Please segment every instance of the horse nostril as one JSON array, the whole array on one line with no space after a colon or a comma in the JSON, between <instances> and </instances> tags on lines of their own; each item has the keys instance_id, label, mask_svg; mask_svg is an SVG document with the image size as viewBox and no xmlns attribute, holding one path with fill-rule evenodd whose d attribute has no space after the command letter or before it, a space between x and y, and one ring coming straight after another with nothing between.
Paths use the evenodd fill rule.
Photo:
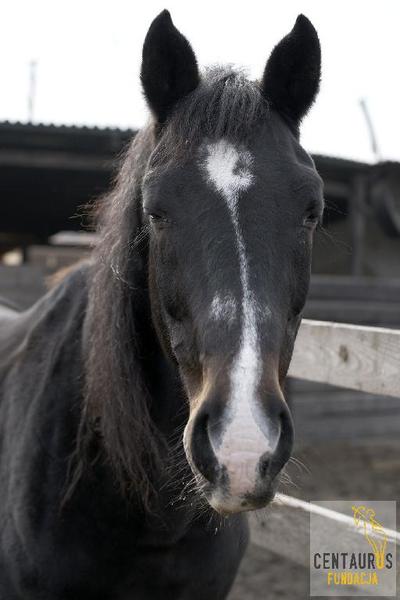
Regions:
<instances>
[{"instance_id":1,"label":"horse nostril","mask_svg":"<svg viewBox=\"0 0 400 600\"><path fill-rule=\"evenodd\" d=\"M292 418L289 410L286 405L279 415L280 429L279 441L273 455L270 455L270 463L268 473L272 481L277 476L289 459L292 451L294 439L294 430Z\"/></svg>"},{"instance_id":2,"label":"horse nostril","mask_svg":"<svg viewBox=\"0 0 400 600\"><path fill-rule=\"evenodd\" d=\"M217 479L219 469L217 459L213 450L209 436L209 414L205 411L201 411L195 418L192 433L191 450L193 462L202 475L211 483L215 483Z\"/></svg>"},{"instance_id":3,"label":"horse nostril","mask_svg":"<svg viewBox=\"0 0 400 600\"><path fill-rule=\"evenodd\" d=\"M278 432L278 437L276 440L276 445L273 451L266 452L260 457L258 465L258 471L260 479L272 482L284 466L290 457L293 445L293 422L289 410L286 405L282 405L282 401L277 397L277 401L275 405L270 404L270 409L269 418L276 424L275 427Z\"/></svg>"},{"instance_id":4,"label":"horse nostril","mask_svg":"<svg viewBox=\"0 0 400 600\"><path fill-rule=\"evenodd\" d=\"M271 457L269 453L265 453L267 454L262 455L259 462L259 473L261 477L261 478L265 478L269 473L271 465Z\"/></svg>"}]
</instances>

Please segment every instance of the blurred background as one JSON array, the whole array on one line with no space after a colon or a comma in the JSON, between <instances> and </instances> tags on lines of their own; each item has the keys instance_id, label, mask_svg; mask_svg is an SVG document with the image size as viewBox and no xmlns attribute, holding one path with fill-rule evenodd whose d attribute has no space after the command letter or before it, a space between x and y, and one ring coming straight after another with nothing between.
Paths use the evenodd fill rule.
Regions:
<instances>
[{"instance_id":1,"label":"blurred background","mask_svg":"<svg viewBox=\"0 0 400 600\"><path fill-rule=\"evenodd\" d=\"M171 0L166 4L157 0L137 1L15 0L2 2L2 34L0 38L0 294L9 304L25 310L46 291L46 276L88 255L96 236L90 231L80 208L109 189L119 153L148 118L139 83L141 47L150 22L164 7L170 10L175 23L193 44L201 66L221 62L244 66L254 79L260 76L272 47L290 30L300 11L310 18L319 32L324 57L321 93L302 129L302 143L312 154L325 185L326 208L323 226L316 235L312 284L305 314L309 318L400 328L400 88L398 81L400 53L400 3L396 0L368 1L312 0L272 3L249 0L192 3ZM397 400L289 379L287 392L297 427L296 455L302 463L290 473L294 487L285 491L305 499L369 498L385 500L399 498L400 464L400 408ZM287 559L251 547L231 596L233 600L262 598L304 598L308 596L308 572Z\"/></svg>"}]
</instances>

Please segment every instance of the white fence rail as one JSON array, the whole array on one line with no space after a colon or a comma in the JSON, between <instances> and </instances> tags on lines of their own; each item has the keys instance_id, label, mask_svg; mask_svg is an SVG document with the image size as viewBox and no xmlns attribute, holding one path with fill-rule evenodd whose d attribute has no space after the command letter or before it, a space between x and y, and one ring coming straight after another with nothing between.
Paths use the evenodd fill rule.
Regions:
<instances>
[{"instance_id":1,"label":"white fence rail","mask_svg":"<svg viewBox=\"0 0 400 600\"><path fill-rule=\"evenodd\" d=\"M298 336L289 375L298 378L347 388L374 394L390 396L400 399L400 330L360 326L338 323L303 320ZM268 511L250 514L251 539L253 543L305 566L309 566L309 552L306 542L309 538L309 524L310 514L315 513L321 514L321 508L317 505L279 493ZM351 539L360 534L355 530L352 517L326 509L323 514L327 527L334 527L351 544ZM389 531L389 543L395 546L400 546L400 534L395 531Z\"/></svg>"},{"instance_id":2,"label":"white fence rail","mask_svg":"<svg viewBox=\"0 0 400 600\"><path fill-rule=\"evenodd\" d=\"M290 376L376 394L389 396L400 397L400 330L351 325L347 324L304 320L300 328L289 373Z\"/></svg>"}]
</instances>

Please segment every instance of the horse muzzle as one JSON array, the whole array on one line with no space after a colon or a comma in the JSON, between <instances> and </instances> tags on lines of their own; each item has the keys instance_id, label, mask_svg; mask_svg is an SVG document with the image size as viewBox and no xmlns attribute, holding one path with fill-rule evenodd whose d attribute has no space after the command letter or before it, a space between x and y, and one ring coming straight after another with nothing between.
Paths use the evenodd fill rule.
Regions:
<instances>
[{"instance_id":1,"label":"horse muzzle","mask_svg":"<svg viewBox=\"0 0 400 600\"><path fill-rule=\"evenodd\" d=\"M186 454L191 467L209 504L218 512L222 514L235 513L262 508L273 500L279 479L278 475L290 457L293 445L294 433L292 419L282 394L280 390L274 393L267 394L264 403L243 399L244 405L235 407L235 412L230 411L229 402L225 404L211 394L192 413L184 432L184 445Z\"/></svg>"}]
</instances>

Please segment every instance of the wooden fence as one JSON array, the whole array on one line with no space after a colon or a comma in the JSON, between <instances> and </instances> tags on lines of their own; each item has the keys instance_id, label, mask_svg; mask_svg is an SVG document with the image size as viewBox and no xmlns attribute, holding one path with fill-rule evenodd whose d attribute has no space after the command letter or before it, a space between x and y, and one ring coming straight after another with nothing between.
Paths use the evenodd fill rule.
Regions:
<instances>
[{"instance_id":1,"label":"wooden fence","mask_svg":"<svg viewBox=\"0 0 400 600\"><path fill-rule=\"evenodd\" d=\"M304 320L299 332L289 375L297 378L330 384L361 391L389 396L400 397L400 330L316 321Z\"/></svg>"},{"instance_id":2,"label":"wooden fence","mask_svg":"<svg viewBox=\"0 0 400 600\"><path fill-rule=\"evenodd\" d=\"M304 320L299 331L289 375L296 378L325 383L369 393L400 398L400 330L352 325L319 321ZM305 566L309 565L309 553L305 542L309 535L309 520L311 514L318 514L323 516L327 524L351 542L351 537L359 535L354 526L352 518L339 512L323 509L318 505L307 502L282 494L278 494L272 506L265 512L251 514L250 519L252 542L262 548L270 550ZM387 531L389 544L400 546L400 534L395 531Z\"/></svg>"}]
</instances>

